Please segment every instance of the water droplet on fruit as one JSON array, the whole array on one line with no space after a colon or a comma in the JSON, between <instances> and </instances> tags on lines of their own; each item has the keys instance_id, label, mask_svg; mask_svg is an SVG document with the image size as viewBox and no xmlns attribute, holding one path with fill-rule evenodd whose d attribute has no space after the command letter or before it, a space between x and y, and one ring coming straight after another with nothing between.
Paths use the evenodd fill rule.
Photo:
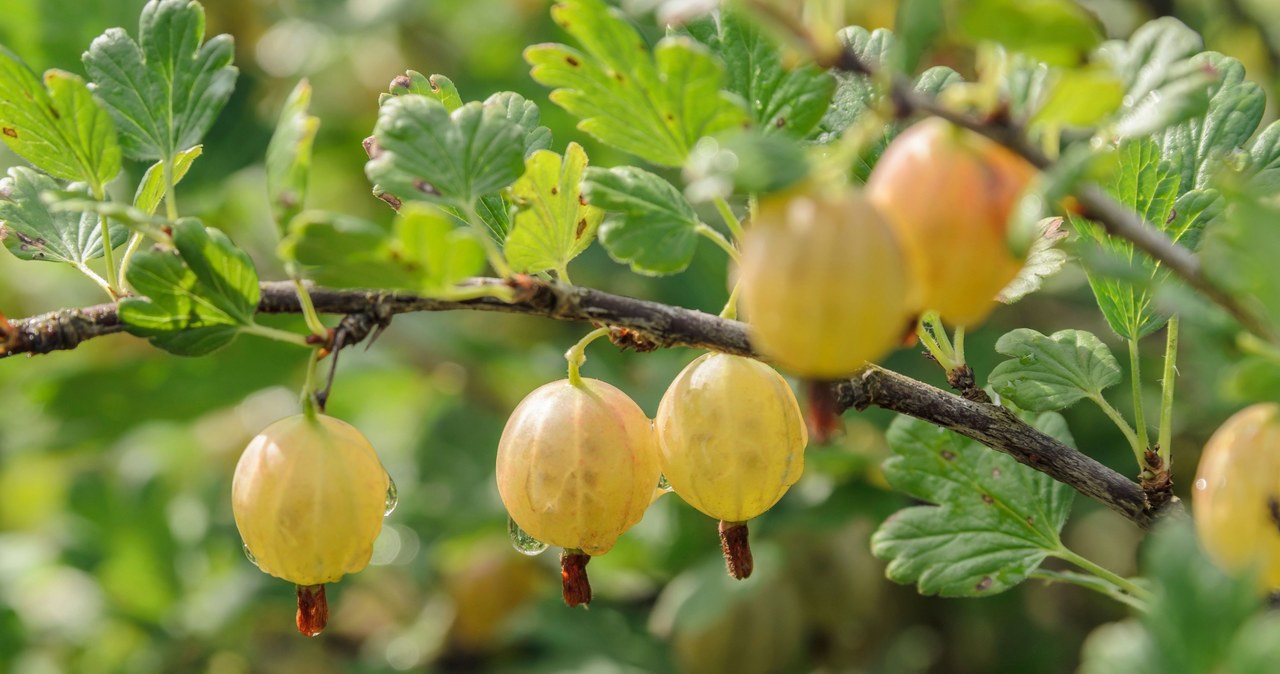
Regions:
<instances>
[{"instance_id":1,"label":"water droplet on fruit","mask_svg":"<svg viewBox=\"0 0 1280 674\"><path fill-rule=\"evenodd\" d=\"M398 492L397 487L393 479L388 476L388 486L386 491L384 517L390 515L396 509L398 502Z\"/></svg>"},{"instance_id":2,"label":"water droplet on fruit","mask_svg":"<svg viewBox=\"0 0 1280 674\"><path fill-rule=\"evenodd\" d=\"M657 489L668 493L673 491L675 489L673 487L665 475L666 474L660 474L659 480L657 484Z\"/></svg>"},{"instance_id":3,"label":"water droplet on fruit","mask_svg":"<svg viewBox=\"0 0 1280 674\"><path fill-rule=\"evenodd\" d=\"M525 555L532 556L538 555L547 549L548 545L534 538L526 532L512 519L508 517L508 531L511 542L515 550Z\"/></svg>"},{"instance_id":4,"label":"water droplet on fruit","mask_svg":"<svg viewBox=\"0 0 1280 674\"><path fill-rule=\"evenodd\" d=\"M1206 478L1200 478L1194 481L1194 488L1197 490L1203 490L1207 488L1208 484Z\"/></svg>"},{"instance_id":5,"label":"water droplet on fruit","mask_svg":"<svg viewBox=\"0 0 1280 674\"><path fill-rule=\"evenodd\" d=\"M242 543L243 552L246 558L252 563L256 566L258 566L258 562L253 554L247 544Z\"/></svg>"}]
</instances>

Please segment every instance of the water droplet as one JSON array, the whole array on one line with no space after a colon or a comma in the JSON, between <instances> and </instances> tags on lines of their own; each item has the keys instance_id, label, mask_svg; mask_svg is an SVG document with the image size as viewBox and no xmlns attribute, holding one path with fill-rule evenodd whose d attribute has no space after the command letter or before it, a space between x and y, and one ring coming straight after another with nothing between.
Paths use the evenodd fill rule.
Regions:
<instances>
[{"instance_id":1,"label":"water droplet","mask_svg":"<svg viewBox=\"0 0 1280 674\"><path fill-rule=\"evenodd\" d=\"M390 515L396 509L398 502L398 489L393 479L388 476L388 486L386 491L385 502L384 517Z\"/></svg>"},{"instance_id":2,"label":"water droplet","mask_svg":"<svg viewBox=\"0 0 1280 674\"><path fill-rule=\"evenodd\" d=\"M258 562L253 554L247 544L242 543L243 552L245 556L254 566L258 566Z\"/></svg>"},{"instance_id":3,"label":"water droplet","mask_svg":"<svg viewBox=\"0 0 1280 674\"><path fill-rule=\"evenodd\" d=\"M511 542L515 550L525 555L532 556L538 555L547 549L548 545L534 538L526 532L512 519L508 517L508 531Z\"/></svg>"},{"instance_id":4,"label":"water droplet","mask_svg":"<svg viewBox=\"0 0 1280 674\"><path fill-rule=\"evenodd\" d=\"M1207 488L1208 484L1206 478L1200 478L1194 481L1194 488L1197 490L1203 490Z\"/></svg>"},{"instance_id":5,"label":"water droplet","mask_svg":"<svg viewBox=\"0 0 1280 674\"><path fill-rule=\"evenodd\" d=\"M657 489L661 490L664 492L672 492L674 489L665 474L660 474L659 480L657 484Z\"/></svg>"}]
</instances>

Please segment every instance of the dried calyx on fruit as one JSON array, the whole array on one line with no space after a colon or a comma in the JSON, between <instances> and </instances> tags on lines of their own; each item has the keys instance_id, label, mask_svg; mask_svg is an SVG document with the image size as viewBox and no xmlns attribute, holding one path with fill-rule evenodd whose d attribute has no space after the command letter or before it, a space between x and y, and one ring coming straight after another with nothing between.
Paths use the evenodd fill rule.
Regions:
<instances>
[{"instance_id":1,"label":"dried calyx on fruit","mask_svg":"<svg viewBox=\"0 0 1280 674\"><path fill-rule=\"evenodd\" d=\"M754 567L747 539L747 521L769 510L801 476L807 435L798 403L787 382L768 365L748 358L714 353L703 355L685 367L664 393L655 421L659 444L662 470L675 492L697 510L719 520L722 545L730 574L739 579L749 577Z\"/></svg>"},{"instance_id":2,"label":"dried calyx on fruit","mask_svg":"<svg viewBox=\"0 0 1280 674\"><path fill-rule=\"evenodd\" d=\"M1020 156L985 138L935 117L913 125L890 143L874 168L867 183L867 194L874 205L890 220L911 257L919 282L921 309L937 311L947 322L966 327L980 323L994 307L996 295L1014 279L1025 261L1013 253L1007 240L1008 220L1020 196L1036 174L1035 168Z\"/></svg>"},{"instance_id":3,"label":"dried calyx on fruit","mask_svg":"<svg viewBox=\"0 0 1280 674\"><path fill-rule=\"evenodd\" d=\"M297 584L297 627L304 635L315 636L324 628L328 614L324 585L366 568L386 513L393 484L372 446L358 430L341 420L321 414L300 414L274 423L253 438L238 460L232 487L233 514L248 556L263 572Z\"/></svg>"},{"instance_id":4,"label":"dried calyx on fruit","mask_svg":"<svg viewBox=\"0 0 1280 674\"><path fill-rule=\"evenodd\" d=\"M571 369L571 378L550 383L533 391L516 407L505 426L497 452L497 482L502 502L517 525L538 541L565 548L561 558L564 599L570 607L589 603L592 596L585 569L590 558L610 551L619 536L642 518L660 476L655 438L649 418L626 394L604 381L576 377L576 369Z\"/></svg>"},{"instance_id":5,"label":"dried calyx on fruit","mask_svg":"<svg viewBox=\"0 0 1280 674\"><path fill-rule=\"evenodd\" d=\"M844 377L889 353L914 326L913 283L904 254L890 226L860 191L848 189L828 190L808 186L763 200L742 246L741 299L755 347L782 368L807 379L828 380Z\"/></svg>"},{"instance_id":6,"label":"dried calyx on fruit","mask_svg":"<svg viewBox=\"0 0 1280 674\"><path fill-rule=\"evenodd\" d=\"M1233 571L1255 570L1260 584L1266 592L1280 590L1280 404L1264 403L1246 408L1228 419L1211 437L1202 454L1193 489L1192 510L1196 528L1204 548L1220 566Z\"/></svg>"}]
</instances>

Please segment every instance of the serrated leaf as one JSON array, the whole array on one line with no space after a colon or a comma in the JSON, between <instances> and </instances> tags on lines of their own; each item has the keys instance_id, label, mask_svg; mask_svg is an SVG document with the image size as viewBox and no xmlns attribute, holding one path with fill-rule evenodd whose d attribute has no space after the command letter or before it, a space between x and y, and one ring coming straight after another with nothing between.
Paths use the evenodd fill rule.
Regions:
<instances>
[{"instance_id":1,"label":"serrated leaf","mask_svg":"<svg viewBox=\"0 0 1280 674\"><path fill-rule=\"evenodd\" d=\"M389 93L379 95L379 108L392 96L410 94L425 95L435 98L441 102L450 113L462 106L463 102L455 85L448 77L438 74L434 74L428 77L419 72L409 69L405 74L394 78L389 87Z\"/></svg>"},{"instance_id":2,"label":"serrated leaf","mask_svg":"<svg viewBox=\"0 0 1280 674\"><path fill-rule=\"evenodd\" d=\"M549 128L540 125L540 110L535 103L514 92L497 92L485 100L484 105L500 107L506 111L505 116L519 127L524 135L524 158L528 158L537 151L549 149L552 143L552 133Z\"/></svg>"},{"instance_id":3,"label":"serrated leaf","mask_svg":"<svg viewBox=\"0 0 1280 674\"><path fill-rule=\"evenodd\" d=\"M1011 358L995 366L987 381L1000 396L1011 401L1021 409L1036 412L1062 410L1084 398L1103 400L1102 391L1121 382L1122 370L1107 346L1091 333L1079 330L1063 330L1048 336L1031 329L1022 328L1006 333L995 344L996 351Z\"/></svg>"},{"instance_id":4,"label":"serrated leaf","mask_svg":"<svg viewBox=\"0 0 1280 674\"><path fill-rule=\"evenodd\" d=\"M725 10L717 20L711 17L692 23L687 27L690 33L724 60L726 68L725 89L739 96L747 102L753 123L764 135L779 133L799 138L807 137L826 113L835 89L835 79L827 72L811 64L790 68L784 66L782 54L778 47L750 22L735 11Z\"/></svg>"},{"instance_id":5,"label":"serrated leaf","mask_svg":"<svg viewBox=\"0 0 1280 674\"><path fill-rule=\"evenodd\" d=\"M1255 140L1250 148L1247 171L1249 187L1261 193L1280 193L1280 120L1270 124Z\"/></svg>"},{"instance_id":6,"label":"serrated leaf","mask_svg":"<svg viewBox=\"0 0 1280 674\"><path fill-rule=\"evenodd\" d=\"M725 81L724 69L706 47L685 36L670 36L660 40L651 53L642 37L617 10L598 0L566 0L552 7L553 18L582 45L583 52L560 43L529 46L523 53L535 81L555 89L550 95L551 100L582 120L577 127L604 142L659 165L681 166L699 138L747 124L749 118L740 100L721 91Z\"/></svg>"},{"instance_id":7,"label":"serrated leaf","mask_svg":"<svg viewBox=\"0 0 1280 674\"><path fill-rule=\"evenodd\" d=\"M46 192L60 191L61 186L49 176L25 167L12 167L0 182L0 238L11 252L20 259L63 262L82 267L89 261L103 256L104 250L99 216L92 212L57 211L51 208L42 196ZM113 222L110 228L111 243L113 248L123 243L127 237L128 229ZM88 200L90 194L78 191L79 196Z\"/></svg>"},{"instance_id":8,"label":"serrated leaf","mask_svg":"<svg viewBox=\"0 0 1280 674\"><path fill-rule=\"evenodd\" d=\"M165 194L164 173L165 160L160 160L148 168L140 182L134 198L134 206L148 215L154 214ZM196 145L178 153L174 162L173 175L174 185L178 184L185 176L197 157L202 155L203 145Z\"/></svg>"},{"instance_id":9,"label":"serrated leaf","mask_svg":"<svg viewBox=\"0 0 1280 674\"><path fill-rule=\"evenodd\" d=\"M829 110L819 125L823 133L819 140L823 142L829 142L851 125L869 109L876 105L883 95L880 87L867 76L851 73L839 73L837 77L837 87ZM870 31L859 26L850 26L839 31L839 39L843 46L858 56L861 61L879 70L886 66L895 42L892 32L883 28Z\"/></svg>"},{"instance_id":10,"label":"serrated leaf","mask_svg":"<svg viewBox=\"0 0 1280 674\"><path fill-rule=\"evenodd\" d=\"M507 117L508 109L505 105L470 102L451 113L436 99L418 95L392 97L381 107L374 134L380 150L366 165L366 173L377 189L390 192L405 200L419 200L469 209L479 196L497 192L513 183L524 170L524 129Z\"/></svg>"},{"instance_id":11,"label":"serrated leaf","mask_svg":"<svg viewBox=\"0 0 1280 674\"><path fill-rule=\"evenodd\" d=\"M922 594L949 596L987 596L1001 592L1024 580L1047 556L1061 549L1059 533L1068 516L1073 493L1069 487L960 435L902 415L893 421L886 437L895 455L884 463L885 477L896 490L936 505L909 507L894 514L872 536L872 554L889 561L886 574L894 582L915 583ZM1033 425L1067 444L1074 445L1064 420L1057 413L1045 413L1035 418Z\"/></svg>"},{"instance_id":12,"label":"serrated leaf","mask_svg":"<svg viewBox=\"0 0 1280 674\"><path fill-rule=\"evenodd\" d=\"M1217 80L1217 73L1207 69L1195 62L1190 60L1176 65L1169 82L1160 88L1133 102L1118 119L1113 128L1113 133L1118 139L1139 138L1163 132L1169 128L1205 114L1210 104L1210 88Z\"/></svg>"},{"instance_id":13,"label":"serrated leaf","mask_svg":"<svg viewBox=\"0 0 1280 674\"><path fill-rule=\"evenodd\" d=\"M104 102L116 123L124 153L134 159L149 161L171 159L180 151L198 144L232 93L238 72L231 64L234 56L233 39L228 35L220 35L204 42L205 16L202 6L193 0L150 0L142 11L139 27L139 42L135 42L122 28L111 28L94 40L83 57L86 69L95 85L94 93Z\"/></svg>"},{"instance_id":14,"label":"serrated leaf","mask_svg":"<svg viewBox=\"0 0 1280 674\"><path fill-rule=\"evenodd\" d=\"M1198 33L1173 17L1162 17L1146 23L1136 29L1127 41L1109 41L1099 48L1096 55L1099 62L1110 64L1126 83L1126 98L1132 102L1142 100L1177 77L1176 65L1189 59L1203 49L1203 42Z\"/></svg>"},{"instance_id":15,"label":"serrated leaf","mask_svg":"<svg viewBox=\"0 0 1280 674\"><path fill-rule=\"evenodd\" d=\"M666 275L684 270L691 262L696 247L698 218L690 205L677 189L661 177L637 167L618 167L607 169L591 167L586 170L584 182L584 194L590 204L607 212L605 221L598 232L601 242L614 260L629 264L634 272L649 275Z\"/></svg>"},{"instance_id":16,"label":"serrated leaf","mask_svg":"<svg viewBox=\"0 0 1280 674\"><path fill-rule=\"evenodd\" d=\"M1039 234L1035 236L1028 250L1026 260L1016 277L998 294L997 300L1005 304L1012 304L1039 290L1045 280L1061 271L1070 259L1069 254L1057 245L1067 236L1061 229L1062 218L1050 218L1038 225Z\"/></svg>"},{"instance_id":17,"label":"serrated leaf","mask_svg":"<svg viewBox=\"0 0 1280 674\"><path fill-rule=\"evenodd\" d=\"M299 81L286 100L266 152L267 190L274 220L282 236L289 221L302 210L306 195L314 140L319 127L320 119L308 113L311 96L311 87L306 79Z\"/></svg>"},{"instance_id":18,"label":"serrated leaf","mask_svg":"<svg viewBox=\"0 0 1280 674\"><path fill-rule=\"evenodd\" d=\"M1084 56L1103 40L1102 27L1097 18L1071 0L966 0L958 4L957 24L963 34L972 41L994 41L1012 50L1029 54L1044 62L1057 65L1072 65L1081 62Z\"/></svg>"},{"instance_id":19,"label":"serrated leaf","mask_svg":"<svg viewBox=\"0 0 1280 674\"><path fill-rule=\"evenodd\" d=\"M1181 168L1182 191L1207 188L1224 158L1243 146L1259 127L1266 104L1266 96L1259 84L1246 80L1243 64L1236 60L1210 51L1191 58L1193 64L1210 69L1218 74L1218 83L1209 89L1211 95L1206 113L1202 116L1188 121L1167 130L1162 141L1165 156Z\"/></svg>"},{"instance_id":20,"label":"serrated leaf","mask_svg":"<svg viewBox=\"0 0 1280 674\"><path fill-rule=\"evenodd\" d=\"M1120 202L1151 223L1173 236L1180 232L1170 230L1175 223L1174 206L1179 194L1179 179L1177 169L1162 157L1159 147L1154 141L1143 139L1123 143L1116 152L1117 168L1106 184L1107 191ZM1137 339L1153 332L1163 325L1167 317L1156 313L1151 305L1152 297L1149 289L1106 273L1087 269L1090 286L1109 325L1120 337ZM1073 218L1074 225L1109 251L1147 271L1146 278L1155 278L1159 270L1146 256L1136 256L1131 243L1108 235L1102 228L1081 218ZM1185 235L1189 229L1184 229L1181 234Z\"/></svg>"},{"instance_id":21,"label":"serrated leaf","mask_svg":"<svg viewBox=\"0 0 1280 674\"><path fill-rule=\"evenodd\" d=\"M511 194L518 208L513 228L505 243L505 256L514 271L532 273L549 270L564 270L570 261L589 246L604 215L603 211L587 204L582 194L582 180L588 159L581 146L576 143L570 143L563 157L547 150L538 151L527 159L525 174L512 186Z\"/></svg>"},{"instance_id":22,"label":"serrated leaf","mask_svg":"<svg viewBox=\"0 0 1280 674\"><path fill-rule=\"evenodd\" d=\"M120 318L131 334L148 337L154 345L178 355L203 355L230 343L242 328L251 325L260 295L257 274L249 257L219 231L207 228L193 220L183 220L175 225L173 235L176 252L148 251L135 256L127 272L129 284L146 298L128 297L120 303Z\"/></svg>"},{"instance_id":23,"label":"serrated leaf","mask_svg":"<svg viewBox=\"0 0 1280 674\"><path fill-rule=\"evenodd\" d=\"M115 128L108 113L95 101L83 80L74 74L59 70L50 70L45 73L43 84L17 56L0 45L0 138L15 153L56 178L89 183L97 194L118 174L121 166L121 153Z\"/></svg>"}]
</instances>

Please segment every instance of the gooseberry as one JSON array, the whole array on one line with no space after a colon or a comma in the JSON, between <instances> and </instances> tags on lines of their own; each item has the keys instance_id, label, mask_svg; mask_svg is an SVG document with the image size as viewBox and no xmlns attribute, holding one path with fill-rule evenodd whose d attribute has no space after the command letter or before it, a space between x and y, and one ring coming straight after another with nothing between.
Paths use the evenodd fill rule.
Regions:
<instances>
[{"instance_id":1,"label":"gooseberry","mask_svg":"<svg viewBox=\"0 0 1280 674\"><path fill-rule=\"evenodd\" d=\"M1248 407L1228 419L1211 437L1202 454L1193 488L1192 510L1196 528L1203 546L1212 559L1225 569L1237 571L1253 568L1259 573L1259 581L1268 591L1280 590L1280 404L1264 403Z\"/></svg>"},{"instance_id":2,"label":"gooseberry","mask_svg":"<svg viewBox=\"0 0 1280 674\"><path fill-rule=\"evenodd\" d=\"M859 191L826 191L819 189L800 189L763 200L743 244L740 282L741 299L751 331L752 344L782 368L807 379L828 380L843 377L884 356L899 343L914 317L912 282L903 253L888 223Z\"/></svg>"},{"instance_id":3,"label":"gooseberry","mask_svg":"<svg viewBox=\"0 0 1280 674\"><path fill-rule=\"evenodd\" d=\"M640 520L651 500L660 475L655 437L649 418L626 394L606 382L582 377L576 384L566 379L543 385L524 398L509 417L498 446L496 476L502 502L517 525L538 541L565 548L561 559L565 602L571 606L590 603L590 589L584 569L591 556L606 554L620 535Z\"/></svg>"},{"instance_id":4,"label":"gooseberry","mask_svg":"<svg viewBox=\"0 0 1280 674\"><path fill-rule=\"evenodd\" d=\"M750 575L753 567L745 523L770 509L802 475L807 434L800 408L788 383L770 366L750 358L712 352L696 359L680 372L663 395L655 420L663 472L676 493L696 509L720 521L722 544L731 575L741 579Z\"/></svg>"},{"instance_id":5,"label":"gooseberry","mask_svg":"<svg viewBox=\"0 0 1280 674\"><path fill-rule=\"evenodd\" d=\"M1007 243L1008 221L1019 197L1035 175L1036 169L1020 156L990 140L936 117L912 125L888 145L866 183L869 200L889 219L911 257L919 282L921 309L937 311L947 321L966 327L979 323L994 308L996 295L1016 277L1024 262Z\"/></svg>"},{"instance_id":6,"label":"gooseberry","mask_svg":"<svg viewBox=\"0 0 1280 674\"><path fill-rule=\"evenodd\" d=\"M232 487L233 516L247 552L262 571L298 585L298 630L311 637L321 632L327 619L327 605L323 586L366 567L371 557L373 543L381 530L391 481L371 444L357 429L339 419L321 414L300 414L275 422L252 439L237 462Z\"/></svg>"}]
</instances>

